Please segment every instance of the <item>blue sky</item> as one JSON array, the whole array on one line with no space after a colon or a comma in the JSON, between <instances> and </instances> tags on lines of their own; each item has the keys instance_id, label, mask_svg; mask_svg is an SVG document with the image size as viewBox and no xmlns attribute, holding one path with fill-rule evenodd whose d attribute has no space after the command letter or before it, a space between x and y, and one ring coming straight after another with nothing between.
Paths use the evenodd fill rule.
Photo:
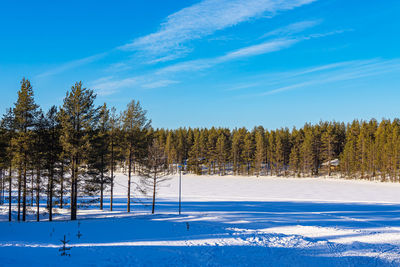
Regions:
<instances>
[{"instance_id":1,"label":"blue sky","mask_svg":"<svg viewBox=\"0 0 400 267\"><path fill-rule=\"evenodd\" d=\"M24 76L30 79L33 85L37 102L45 109L55 104L60 106L67 90L77 81L82 80L85 86L97 91L97 104L105 102L122 111L131 99L140 100L156 127L176 128L181 126L202 127L218 126L234 128L244 126L250 128L259 125L269 128L301 126L306 122L325 120L349 121L353 119L388 118L399 117L400 83L400 0L376 1L368 0L203 0L89 1L5 1L0 3L1 40L0 45L0 111L4 110L15 102L20 80Z\"/></svg>"}]
</instances>

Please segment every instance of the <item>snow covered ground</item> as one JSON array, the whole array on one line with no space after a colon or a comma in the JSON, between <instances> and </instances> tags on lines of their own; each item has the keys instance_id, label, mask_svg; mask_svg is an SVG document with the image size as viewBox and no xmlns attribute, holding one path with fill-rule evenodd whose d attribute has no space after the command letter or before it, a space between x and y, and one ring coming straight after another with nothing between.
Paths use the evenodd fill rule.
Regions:
<instances>
[{"instance_id":1,"label":"snow covered ground","mask_svg":"<svg viewBox=\"0 0 400 267\"><path fill-rule=\"evenodd\" d=\"M65 221L68 216L68 210L58 210L57 221L53 222L8 223L6 207L2 207L0 214L0 265L27 266L79 265L92 266L400 266L400 184L396 184L316 178L236 177L201 176L183 175L182 180L182 215L178 216L178 178L174 177L160 188L155 216L150 214L151 208L148 199L142 195L134 195L133 213L126 214L126 188L127 178L121 174L117 178L115 212L108 212L108 199L103 212L93 209L81 210L75 222ZM61 257L59 250L64 234L69 241L71 257Z\"/></svg>"}]
</instances>

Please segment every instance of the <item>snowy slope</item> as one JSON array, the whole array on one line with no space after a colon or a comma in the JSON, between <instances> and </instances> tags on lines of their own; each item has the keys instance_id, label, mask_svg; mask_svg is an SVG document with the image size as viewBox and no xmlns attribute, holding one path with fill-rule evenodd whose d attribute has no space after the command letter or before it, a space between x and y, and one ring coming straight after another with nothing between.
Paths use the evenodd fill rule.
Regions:
<instances>
[{"instance_id":1,"label":"snowy slope","mask_svg":"<svg viewBox=\"0 0 400 267\"><path fill-rule=\"evenodd\" d=\"M311 178L303 179L268 177L217 177L184 175L182 179L183 199L183 215L177 216L178 178L174 177L160 188L156 215L151 215L148 199L142 195L134 194L133 214L125 214L127 177L119 175L116 182L116 211L80 210L78 222L63 221L67 216L68 210L60 211L56 222L6 223L6 209L1 210L0 237L0 265L52 266L57 265L112 266L320 266L400 266L400 185L335 179ZM65 235L70 241L71 257L59 257L60 240ZM78 231L83 235L78 238Z\"/></svg>"}]
</instances>

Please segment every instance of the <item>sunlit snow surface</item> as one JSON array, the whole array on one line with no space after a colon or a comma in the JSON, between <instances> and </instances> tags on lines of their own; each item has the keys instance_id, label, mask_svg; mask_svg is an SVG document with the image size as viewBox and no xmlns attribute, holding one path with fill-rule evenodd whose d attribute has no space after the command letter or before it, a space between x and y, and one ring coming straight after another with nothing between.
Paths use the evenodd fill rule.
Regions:
<instances>
[{"instance_id":1,"label":"sunlit snow surface","mask_svg":"<svg viewBox=\"0 0 400 267\"><path fill-rule=\"evenodd\" d=\"M68 210L57 210L56 221L50 222L8 223L6 206L0 209L0 266L75 266L79 265L90 266L400 266L400 184L317 178L300 178L192 176L187 174L182 177L182 215L178 216L178 178L174 177L160 188L155 216L150 214L149 198L133 192L134 203L130 214L125 213L127 176L119 175L116 182L115 211L110 212L107 197L104 211L99 211L97 206L79 211L78 221L68 222ZM59 250L64 234L69 241L71 256L61 257ZM41 220L47 220L47 215L42 215ZM34 214L30 214L29 219L34 220ZM78 231L83 235L78 239Z\"/></svg>"}]
</instances>

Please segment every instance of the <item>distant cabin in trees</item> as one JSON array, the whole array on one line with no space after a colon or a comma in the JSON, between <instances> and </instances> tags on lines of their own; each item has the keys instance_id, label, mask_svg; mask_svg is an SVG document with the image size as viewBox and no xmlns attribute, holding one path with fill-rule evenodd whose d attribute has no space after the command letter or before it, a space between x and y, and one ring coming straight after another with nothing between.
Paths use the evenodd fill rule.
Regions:
<instances>
[{"instance_id":1,"label":"distant cabin in trees","mask_svg":"<svg viewBox=\"0 0 400 267\"><path fill-rule=\"evenodd\" d=\"M334 160L324 162L323 164L322 162L322 169L328 171L330 169L331 172L339 171L340 161L339 159L332 159Z\"/></svg>"}]
</instances>

